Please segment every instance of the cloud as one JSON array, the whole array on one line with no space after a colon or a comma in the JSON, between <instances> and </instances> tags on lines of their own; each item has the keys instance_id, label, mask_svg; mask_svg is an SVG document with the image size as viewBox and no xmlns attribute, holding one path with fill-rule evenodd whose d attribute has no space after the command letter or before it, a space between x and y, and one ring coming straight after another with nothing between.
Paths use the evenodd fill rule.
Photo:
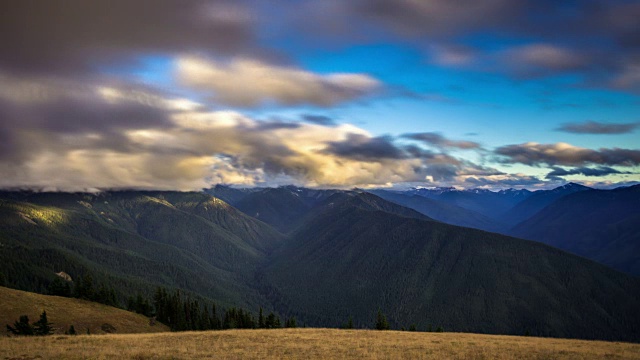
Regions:
<instances>
[{"instance_id":1,"label":"cloud","mask_svg":"<svg viewBox=\"0 0 640 360\"><path fill-rule=\"evenodd\" d=\"M588 58L574 50L547 43L535 43L514 47L506 50L499 54L500 62L504 64L519 76L545 76L559 73L575 71L582 69L588 64Z\"/></svg>"},{"instance_id":2,"label":"cloud","mask_svg":"<svg viewBox=\"0 0 640 360\"><path fill-rule=\"evenodd\" d=\"M374 137L362 129L346 124L328 126L310 123L255 120L236 111L211 111L197 103L128 84L102 83L100 79L78 83L33 77L27 81L19 78L5 77L7 84L18 91L0 91L0 143L2 147L0 188L45 188L72 191L121 188L197 190L215 183L234 183L246 185L268 185L289 183L298 185L328 187L365 187L405 182L418 182L436 178L454 180L457 175L483 170L473 164L459 160L443 152L438 153L414 146L398 145L393 137Z\"/></svg>"},{"instance_id":3,"label":"cloud","mask_svg":"<svg viewBox=\"0 0 640 360\"><path fill-rule=\"evenodd\" d=\"M377 161L380 159L402 159L408 157L405 153L393 143L391 138L387 137L370 137L359 134L349 134L346 140L338 141L334 141L328 142L327 147L324 151L327 153L363 161Z\"/></svg>"},{"instance_id":4,"label":"cloud","mask_svg":"<svg viewBox=\"0 0 640 360\"><path fill-rule=\"evenodd\" d=\"M502 162L507 163L520 163L533 166L540 166L543 164L553 165L582 166L591 164L606 165L635 166L640 164L640 150L613 148L603 148L596 150L578 147L565 143L545 144L541 144L533 142L528 143L498 147L494 152L500 157Z\"/></svg>"},{"instance_id":5,"label":"cloud","mask_svg":"<svg viewBox=\"0 0 640 360\"><path fill-rule=\"evenodd\" d=\"M513 187L518 188L524 188L539 187L549 185L548 181L544 181L535 176L532 176L518 173L516 174L498 174L490 176L470 176L465 178L462 185L466 187L491 188L509 188Z\"/></svg>"},{"instance_id":6,"label":"cloud","mask_svg":"<svg viewBox=\"0 0 640 360\"><path fill-rule=\"evenodd\" d=\"M545 177L548 179L557 179L563 176L576 175L582 175L592 177L600 177L615 174L633 174L630 172L622 172L613 168L609 167L602 166L597 168L581 167L575 168L567 170L560 167L552 167L552 171L548 173Z\"/></svg>"},{"instance_id":7,"label":"cloud","mask_svg":"<svg viewBox=\"0 0 640 360\"><path fill-rule=\"evenodd\" d=\"M244 59L235 59L228 62L216 61L208 61L201 58L191 57L182 57L176 61L176 77L182 84L205 93L218 102L230 105L250 107L273 103L284 105L301 105L332 106L343 102L355 100L372 94L379 90L381 86L379 81L365 74L345 73L337 73L325 75L321 75L295 68L271 65L254 60Z\"/></svg>"},{"instance_id":8,"label":"cloud","mask_svg":"<svg viewBox=\"0 0 640 360\"><path fill-rule=\"evenodd\" d=\"M38 73L85 73L92 72L97 64L111 65L115 62L126 63L143 54L166 54L196 51L203 49L221 54L243 54L256 56L266 51L257 46L254 26L255 20L251 10L244 2L223 0L187 0L183 1L163 0L146 0L136 1L116 0L107 2L76 0L58 1L45 1L41 2L21 1L3 3L0 17L0 66L11 71Z\"/></svg>"},{"instance_id":9,"label":"cloud","mask_svg":"<svg viewBox=\"0 0 640 360\"><path fill-rule=\"evenodd\" d=\"M402 135L403 138L420 141L430 146L433 146L437 148L454 148L466 150L473 149L478 149L482 147L479 143L471 141L461 141L451 140L446 138L442 135L438 133L432 132L425 132L423 133L411 133Z\"/></svg>"},{"instance_id":10,"label":"cloud","mask_svg":"<svg viewBox=\"0 0 640 360\"><path fill-rule=\"evenodd\" d=\"M303 114L305 115L302 115L302 119L307 122L325 126L329 126L336 125L336 123L334 119L330 117L322 115L307 114Z\"/></svg>"},{"instance_id":11,"label":"cloud","mask_svg":"<svg viewBox=\"0 0 640 360\"><path fill-rule=\"evenodd\" d=\"M522 1L492 0L480 2L466 1L431 0L427 1L405 0L377 0L369 1L360 0L349 2L348 6L352 7L351 13L357 13L369 20L381 23L397 33L407 36L418 38L425 35L440 36L459 34L474 29L489 27L509 21L520 8Z\"/></svg>"},{"instance_id":12,"label":"cloud","mask_svg":"<svg viewBox=\"0 0 640 360\"><path fill-rule=\"evenodd\" d=\"M556 130L566 132L578 134L624 134L633 132L636 128L640 126L639 122L631 123L605 123L593 121L589 121L581 123L566 123L557 128Z\"/></svg>"}]
</instances>

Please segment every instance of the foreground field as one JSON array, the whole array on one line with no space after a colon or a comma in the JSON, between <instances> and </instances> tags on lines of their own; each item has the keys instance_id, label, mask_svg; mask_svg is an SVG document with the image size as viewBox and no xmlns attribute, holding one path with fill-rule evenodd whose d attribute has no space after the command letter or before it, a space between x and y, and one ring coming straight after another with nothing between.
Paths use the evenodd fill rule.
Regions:
<instances>
[{"instance_id":1,"label":"foreground field","mask_svg":"<svg viewBox=\"0 0 640 360\"><path fill-rule=\"evenodd\" d=\"M0 338L0 359L209 359L235 359L300 358L310 359L343 358L393 359L401 358L472 359L640 359L640 344L541 338L450 333L423 333L388 331L320 329L283 329L279 330L242 330L124 335L59 336L24 338Z\"/></svg>"}]
</instances>

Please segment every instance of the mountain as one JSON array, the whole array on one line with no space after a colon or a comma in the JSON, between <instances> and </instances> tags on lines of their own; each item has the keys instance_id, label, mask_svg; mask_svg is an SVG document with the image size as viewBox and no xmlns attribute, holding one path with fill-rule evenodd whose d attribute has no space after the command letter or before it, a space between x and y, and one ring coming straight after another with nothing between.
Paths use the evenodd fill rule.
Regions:
<instances>
[{"instance_id":1,"label":"mountain","mask_svg":"<svg viewBox=\"0 0 640 360\"><path fill-rule=\"evenodd\" d=\"M501 230L505 227L497 221L474 211L418 195L411 195L408 193L384 190L371 190L370 192L384 199L415 210L433 219L450 224L455 225L480 229L488 231L497 231Z\"/></svg>"},{"instance_id":2,"label":"mountain","mask_svg":"<svg viewBox=\"0 0 640 360\"><path fill-rule=\"evenodd\" d=\"M511 189L494 192L486 189L474 189L458 190L454 188L437 188L433 189L421 188L406 190L405 195L417 195L434 200L446 204L470 210L494 221L500 223L503 221L502 216L505 212L534 194L527 190L521 190Z\"/></svg>"},{"instance_id":3,"label":"mountain","mask_svg":"<svg viewBox=\"0 0 640 360\"><path fill-rule=\"evenodd\" d=\"M312 207L320 201L339 191L337 190L317 190L287 186L275 188L249 189L233 189L226 187L216 186L213 190L207 191L211 194L223 196L223 198L228 200L230 204L246 214L264 222L285 233L293 229Z\"/></svg>"},{"instance_id":4,"label":"mountain","mask_svg":"<svg viewBox=\"0 0 640 360\"><path fill-rule=\"evenodd\" d=\"M168 327L158 322L150 323L149 319L143 315L96 303L78 299L44 295L11 289L0 286L0 326L11 325L22 315L27 315L31 323L37 321L43 310L47 312L47 318L53 325L55 334L63 334L72 325L79 334L85 334L88 328L91 334L118 333L148 333L169 331Z\"/></svg>"},{"instance_id":5,"label":"mountain","mask_svg":"<svg viewBox=\"0 0 640 360\"><path fill-rule=\"evenodd\" d=\"M569 183L562 186L549 190L539 190L534 192L526 199L520 202L507 211L502 214L502 220L512 227L536 214L538 212L562 197L578 192L588 190L591 188L575 183Z\"/></svg>"},{"instance_id":6,"label":"mountain","mask_svg":"<svg viewBox=\"0 0 640 360\"><path fill-rule=\"evenodd\" d=\"M622 271L640 276L640 185L635 186L608 190L585 189L565 196L546 207L532 217L516 226L510 233L516 236L539 241L594 260Z\"/></svg>"},{"instance_id":7,"label":"mountain","mask_svg":"<svg viewBox=\"0 0 640 360\"><path fill-rule=\"evenodd\" d=\"M317 212L285 242L262 272L263 288L280 312L294 314L308 324L331 326L343 324L351 315L357 325L369 325L379 307L396 327L415 323L422 329L439 326L452 331L512 334L523 334L527 331L542 336L640 340L640 279L619 273L604 266L539 243L517 239L492 233L394 214L377 209L351 205L354 195L335 195L319 206Z\"/></svg>"},{"instance_id":8,"label":"mountain","mask_svg":"<svg viewBox=\"0 0 640 360\"><path fill-rule=\"evenodd\" d=\"M591 261L539 243L443 223L365 191L317 190L286 187L248 191L238 202L250 203L275 209L272 222L286 225L287 235L208 194L152 191L123 191L92 194L0 192L0 279L10 287L43 292L60 270L75 278L91 273L95 283L113 285L121 301L138 292L149 297L157 286L180 289L188 294L215 301L220 307L237 306L254 310L260 306L286 317L293 316L306 326L339 326L352 316L357 326L370 326L378 308L384 311L395 328L415 323L420 329L442 326L447 330L534 335L640 341L640 280ZM287 206L297 206L298 215L286 211Z\"/></svg>"},{"instance_id":9,"label":"mountain","mask_svg":"<svg viewBox=\"0 0 640 360\"><path fill-rule=\"evenodd\" d=\"M75 278L90 272L98 283L109 283L115 287L121 300L139 291L149 296L157 286L183 289L228 305L247 306L258 304L258 295L252 285L255 269L283 239L282 235L267 225L244 214L218 199L201 193L154 192L130 192L88 194L8 192L0 193L0 243L3 249L0 253L0 270L10 287L43 292L55 276L54 272L65 271Z\"/></svg>"}]
</instances>

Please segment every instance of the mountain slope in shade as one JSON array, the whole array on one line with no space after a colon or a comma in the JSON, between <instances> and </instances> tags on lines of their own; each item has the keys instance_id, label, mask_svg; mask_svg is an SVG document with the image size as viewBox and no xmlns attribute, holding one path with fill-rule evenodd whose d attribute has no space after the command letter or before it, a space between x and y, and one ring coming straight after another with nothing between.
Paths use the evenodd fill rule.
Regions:
<instances>
[{"instance_id":1,"label":"mountain slope in shade","mask_svg":"<svg viewBox=\"0 0 640 360\"><path fill-rule=\"evenodd\" d=\"M234 305L257 304L259 296L252 285L255 270L266 258L268 253L282 241L283 236L267 225L243 214L222 201L201 193L151 192L109 192L100 194L28 193L0 193L0 241L4 249L0 254L0 269L11 286L32 291L43 291L58 271L65 271L75 277L88 272L98 281L113 284L122 299L139 291L151 294L156 286L177 287L214 299L223 304Z\"/></svg>"},{"instance_id":2,"label":"mountain slope in shade","mask_svg":"<svg viewBox=\"0 0 640 360\"><path fill-rule=\"evenodd\" d=\"M502 214L502 221L508 224L512 227L529 218L547 206L559 199L570 194L587 190L591 188L575 183L569 183L551 190L540 190L533 192L531 196L514 206L503 214Z\"/></svg>"},{"instance_id":3,"label":"mountain slope in shade","mask_svg":"<svg viewBox=\"0 0 640 360\"><path fill-rule=\"evenodd\" d=\"M535 335L588 338L640 340L640 280L620 273L593 262L535 242L526 241L481 231L391 214L383 211L348 205L345 200L321 211L299 228L274 256L270 265L264 269L262 281L265 291L280 311L297 315L303 321L311 325L339 326L351 315L357 324L370 326L376 308L382 309L396 327L415 323L422 329L439 326L451 331L515 334L523 334L528 331Z\"/></svg>"},{"instance_id":4,"label":"mountain slope in shade","mask_svg":"<svg viewBox=\"0 0 640 360\"><path fill-rule=\"evenodd\" d=\"M250 189L234 189L215 187L213 191L214 195L219 193L231 200L230 204L246 214L264 222L285 233L295 228L298 223L314 205L335 193L342 191L337 190L317 190L302 188L291 186L284 186L276 188ZM245 194L240 197L240 193Z\"/></svg>"},{"instance_id":5,"label":"mountain slope in shade","mask_svg":"<svg viewBox=\"0 0 640 360\"><path fill-rule=\"evenodd\" d=\"M477 212L418 195L411 195L401 192L382 190L371 190L370 192L384 199L415 210L433 219L450 224L459 226L475 228L490 231L497 231L501 230L505 227L498 222Z\"/></svg>"},{"instance_id":6,"label":"mountain slope in shade","mask_svg":"<svg viewBox=\"0 0 640 360\"><path fill-rule=\"evenodd\" d=\"M529 219L516 226L511 233L516 236L542 242L597 261L624 272L640 275L640 185L609 190L589 190L577 192L566 196L546 207Z\"/></svg>"},{"instance_id":7,"label":"mountain slope in shade","mask_svg":"<svg viewBox=\"0 0 640 360\"><path fill-rule=\"evenodd\" d=\"M529 198L533 193L527 190L519 190L511 189L494 192L486 189L479 189L457 190L453 188L445 188L429 189L421 188L407 191L406 193L412 195L418 195L447 204L473 211L493 220L499 222L503 221L502 217L504 213L519 203Z\"/></svg>"}]
</instances>

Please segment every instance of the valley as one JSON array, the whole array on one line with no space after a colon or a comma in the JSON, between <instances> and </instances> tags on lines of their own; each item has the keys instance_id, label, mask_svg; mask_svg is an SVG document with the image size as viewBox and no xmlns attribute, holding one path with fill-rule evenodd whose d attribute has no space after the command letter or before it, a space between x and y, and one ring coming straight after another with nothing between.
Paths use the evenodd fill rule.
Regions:
<instances>
[{"instance_id":1,"label":"valley","mask_svg":"<svg viewBox=\"0 0 640 360\"><path fill-rule=\"evenodd\" d=\"M356 328L369 328L378 308L384 312L393 330L415 326L421 330L441 328L449 331L627 341L640 341L640 279L546 245L481 230L444 223L428 215L361 190L317 190L289 187L246 190L220 187L201 193L127 191L90 194L7 192L0 194L0 240L3 249L0 271L7 286L45 294L57 271L66 271L74 280L91 273L97 283L112 285L121 304L137 293L150 300L156 288L179 289L191 297L223 307L244 307L255 315L260 307L286 318L295 317L299 326L341 327L351 318ZM460 204L483 203L467 193L455 196ZM624 234L634 239L632 222Z\"/></svg>"}]
</instances>

